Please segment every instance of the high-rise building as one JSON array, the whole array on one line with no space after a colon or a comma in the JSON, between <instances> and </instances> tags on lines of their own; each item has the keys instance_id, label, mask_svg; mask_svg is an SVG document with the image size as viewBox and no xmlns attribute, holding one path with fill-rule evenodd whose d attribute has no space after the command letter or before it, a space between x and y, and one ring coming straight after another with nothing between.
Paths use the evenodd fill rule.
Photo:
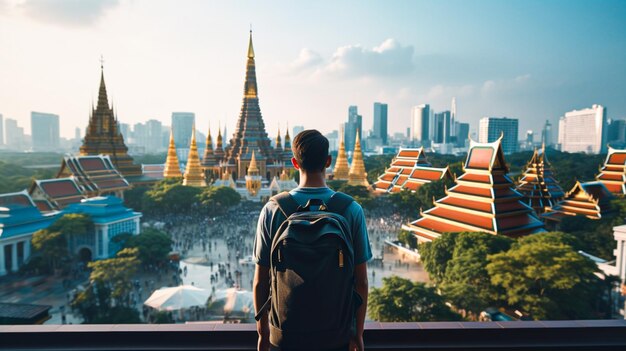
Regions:
<instances>
[{"instance_id":1,"label":"high-rise building","mask_svg":"<svg viewBox=\"0 0 626 351\"><path fill-rule=\"evenodd\" d=\"M469 123L464 123L457 122L455 123L456 137L456 146L459 147L465 147L469 139L469 131L470 127Z\"/></svg>"},{"instance_id":2,"label":"high-rise building","mask_svg":"<svg viewBox=\"0 0 626 351\"><path fill-rule=\"evenodd\" d=\"M518 119L504 117L500 118L496 117L485 117L480 119L479 126L479 143L490 143L496 141L503 134L502 145L502 149L505 154L510 154L517 151L518 141Z\"/></svg>"},{"instance_id":3,"label":"high-rise building","mask_svg":"<svg viewBox=\"0 0 626 351\"><path fill-rule=\"evenodd\" d=\"M376 138L380 138L382 141L382 145L387 145L388 133L387 127L388 125L388 105L383 103L375 102L374 105L374 113L373 136Z\"/></svg>"},{"instance_id":4,"label":"high-rise building","mask_svg":"<svg viewBox=\"0 0 626 351\"><path fill-rule=\"evenodd\" d=\"M356 136L357 132L362 136L362 116L358 112L358 106L349 106L349 112L348 121L344 125L344 139L346 150L353 150L355 145Z\"/></svg>"},{"instance_id":5,"label":"high-rise building","mask_svg":"<svg viewBox=\"0 0 626 351\"><path fill-rule=\"evenodd\" d=\"M451 115L450 111L445 111L434 114L434 133L432 136L432 142L442 144L447 144L451 142L451 136L450 132L451 128Z\"/></svg>"},{"instance_id":6,"label":"high-rise building","mask_svg":"<svg viewBox=\"0 0 626 351\"><path fill-rule=\"evenodd\" d=\"M295 138L297 134L298 134L304 130L304 126L294 126L293 129L293 138Z\"/></svg>"},{"instance_id":7,"label":"high-rise building","mask_svg":"<svg viewBox=\"0 0 626 351\"><path fill-rule=\"evenodd\" d=\"M594 105L590 108L579 110L574 110L566 113L559 121L558 143L560 144L561 151L568 152L583 152L591 154L606 153L607 125L606 108L600 105Z\"/></svg>"},{"instance_id":8,"label":"high-rise building","mask_svg":"<svg viewBox=\"0 0 626 351\"><path fill-rule=\"evenodd\" d=\"M147 153L156 153L162 151L162 124L159 120L150 119L145 124L146 126L147 136L145 145Z\"/></svg>"},{"instance_id":9,"label":"high-rise building","mask_svg":"<svg viewBox=\"0 0 626 351\"><path fill-rule=\"evenodd\" d=\"M76 140L80 140L81 138L81 129L78 127L75 128L75 132L74 139Z\"/></svg>"},{"instance_id":10,"label":"high-rise building","mask_svg":"<svg viewBox=\"0 0 626 351\"><path fill-rule=\"evenodd\" d=\"M195 123L195 114L190 112L172 112L172 126L174 137L175 143L177 148L189 148L191 140L191 136L193 127Z\"/></svg>"},{"instance_id":11,"label":"high-rise building","mask_svg":"<svg viewBox=\"0 0 626 351\"><path fill-rule=\"evenodd\" d=\"M626 120L617 119L615 120L611 120L609 124L607 136L607 143L622 144L626 142Z\"/></svg>"},{"instance_id":12,"label":"high-rise building","mask_svg":"<svg viewBox=\"0 0 626 351\"><path fill-rule=\"evenodd\" d=\"M132 136L130 125L126 123L119 123L119 128L121 135L122 133L123 138L126 142L130 143L131 139L131 134Z\"/></svg>"},{"instance_id":13,"label":"high-rise building","mask_svg":"<svg viewBox=\"0 0 626 351\"><path fill-rule=\"evenodd\" d=\"M31 112L31 130L33 149L35 151L47 151L59 149L59 116L54 114L35 112Z\"/></svg>"},{"instance_id":14,"label":"high-rise building","mask_svg":"<svg viewBox=\"0 0 626 351\"><path fill-rule=\"evenodd\" d=\"M411 134L410 139L415 143L422 145L427 145L430 140L430 107L427 103L412 107Z\"/></svg>"},{"instance_id":15,"label":"high-rise building","mask_svg":"<svg viewBox=\"0 0 626 351\"><path fill-rule=\"evenodd\" d=\"M456 137L457 136L456 132L457 118L457 108L456 99L457 98L453 97L451 103L451 109L450 111L451 115L450 130L450 134L451 138L455 139L454 142L456 142L455 136Z\"/></svg>"},{"instance_id":16,"label":"high-rise building","mask_svg":"<svg viewBox=\"0 0 626 351\"><path fill-rule=\"evenodd\" d=\"M546 120L546 121L542 130L541 138L542 138L541 142L547 147L549 147L553 145L552 131L552 126L549 120Z\"/></svg>"},{"instance_id":17,"label":"high-rise building","mask_svg":"<svg viewBox=\"0 0 626 351\"><path fill-rule=\"evenodd\" d=\"M6 142L7 148L22 151L24 150L25 143L24 136L23 128L18 126L17 122L18 121L14 119L8 118L5 121L5 126Z\"/></svg>"},{"instance_id":18,"label":"high-rise building","mask_svg":"<svg viewBox=\"0 0 626 351\"><path fill-rule=\"evenodd\" d=\"M3 116L4 115L0 114L0 146L4 145L4 125Z\"/></svg>"},{"instance_id":19,"label":"high-rise building","mask_svg":"<svg viewBox=\"0 0 626 351\"><path fill-rule=\"evenodd\" d=\"M136 123L133 125L132 138L132 143L134 146L138 146L142 148L144 148L146 144L146 142L148 135L147 129L144 123Z\"/></svg>"}]
</instances>

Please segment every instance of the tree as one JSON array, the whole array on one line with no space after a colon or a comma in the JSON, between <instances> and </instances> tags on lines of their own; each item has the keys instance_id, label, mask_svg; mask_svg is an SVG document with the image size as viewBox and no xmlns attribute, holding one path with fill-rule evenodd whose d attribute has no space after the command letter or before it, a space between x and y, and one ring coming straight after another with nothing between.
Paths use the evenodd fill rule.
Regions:
<instances>
[{"instance_id":1,"label":"tree","mask_svg":"<svg viewBox=\"0 0 626 351\"><path fill-rule=\"evenodd\" d=\"M134 248L138 250L138 254L137 257L142 264L155 264L168 260L168 255L172 249L172 241L169 235L159 230L152 228L146 228L138 235L130 235L125 238L123 247L129 249Z\"/></svg>"},{"instance_id":2,"label":"tree","mask_svg":"<svg viewBox=\"0 0 626 351\"><path fill-rule=\"evenodd\" d=\"M397 212L406 217L417 217L420 211L423 207L422 198L418 193L406 189L396 193L389 194L389 198Z\"/></svg>"},{"instance_id":3,"label":"tree","mask_svg":"<svg viewBox=\"0 0 626 351\"><path fill-rule=\"evenodd\" d=\"M202 191L198 196L199 203L211 214L220 214L224 213L229 209L239 204L241 200L241 197L237 191L229 187L222 186L216 187L211 186L202 190Z\"/></svg>"},{"instance_id":4,"label":"tree","mask_svg":"<svg viewBox=\"0 0 626 351\"><path fill-rule=\"evenodd\" d=\"M87 265L92 269L90 276L90 284L87 289L79 293L72 302L71 306L80 313L86 323L136 323L140 321L138 311L130 306L129 295L132 289L131 279L136 273L139 262L138 258L139 250L135 248L127 248L118 252L115 258L91 262Z\"/></svg>"},{"instance_id":5,"label":"tree","mask_svg":"<svg viewBox=\"0 0 626 351\"><path fill-rule=\"evenodd\" d=\"M408 231L404 230L400 230L397 236L398 240L404 244L404 246L408 247L412 249L417 249L418 245L417 244L417 239L414 234Z\"/></svg>"},{"instance_id":6,"label":"tree","mask_svg":"<svg viewBox=\"0 0 626 351\"><path fill-rule=\"evenodd\" d=\"M455 313L446 305L443 297L437 294L434 288L430 287L423 283L415 282L395 276L383 278L383 286L380 288L375 288L371 289L368 300L368 310L371 318L378 321L385 322L406 322L429 321L456 321L462 319L459 315Z\"/></svg>"},{"instance_id":7,"label":"tree","mask_svg":"<svg viewBox=\"0 0 626 351\"><path fill-rule=\"evenodd\" d=\"M188 213L196 208L198 203L198 195L202 192L201 188L187 186L183 186L181 179L165 179L157 183L148 191L144 194L142 204L144 211L155 215L167 213Z\"/></svg>"},{"instance_id":8,"label":"tree","mask_svg":"<svg viewBox=\"0 0 626 351\"><path fill-rule=\"evenodd\" d=\"M493 285L503 288L508 305L530 312L537 319L580 319L597 318L599 310L597 304L602 298L602 287L594 273L598 270L595 263L574 251L570 243L576 240L565 233L554 232L534 235L519 239L508 251L489 256L490 263L486 267Z\"/></svg>"},{"instance_id":9,"label":"tree","mask_svg":"<svg viewBox=\"0 0 626 351\"><path fill-rule=\"evenodd\" d=\"M42 229L34 233L31 240L32 245L35 250L39 252L44 261L46 261L49 269L58 269L60 266L60 262L69 256L67 245L67 241L64 235L58 231L52 231L49 229Z\"/></svg>"},{"instance_id":10,"label":"tree","mask_svg":"<svg viewBox=\"0 0 626 351\"><path fill-rule=\"evenodd\" d=\"M151 189L149 187L141 186L137 186L139 187L134 187L124 192L124 202L126 206L135 210L136 211L143 211L143 201L145 193Z\"/></svg>"}]
</instances>

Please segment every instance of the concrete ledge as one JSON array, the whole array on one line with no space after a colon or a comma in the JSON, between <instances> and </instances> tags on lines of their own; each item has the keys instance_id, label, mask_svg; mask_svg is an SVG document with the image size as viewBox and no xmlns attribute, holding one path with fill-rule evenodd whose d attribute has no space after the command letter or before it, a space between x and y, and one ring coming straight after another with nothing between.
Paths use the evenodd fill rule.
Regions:
<instances>
[{"instance_id":1,"label":"concrete ledge","mask_svg":"<svg viewBox=\"0 0 626 351\"><path fill-rule=\"evenodd\" d=\"M366 349L371 350L493 350L499 349L516 350L626 350L626 320L585 320L579 321L484 322L367 323L365 335ZM0 326L0 349L5 350L203 350L256 350L256 326L252 324L223 324L195 323L190 324L132 325L53 325L31 326Z\"/></svg>"}]
</instances>

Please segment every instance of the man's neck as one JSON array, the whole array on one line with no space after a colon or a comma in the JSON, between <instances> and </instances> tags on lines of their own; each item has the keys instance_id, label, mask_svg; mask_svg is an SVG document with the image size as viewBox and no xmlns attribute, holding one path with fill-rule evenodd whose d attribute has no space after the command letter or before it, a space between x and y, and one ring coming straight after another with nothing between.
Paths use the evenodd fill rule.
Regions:
<instances>
[{"instance_id":1,"label":"man's neck","mask_svg":"<svg viewBox=\"0 0 626 351\"><path fill-rule=\"evenodd\" d=\"M316 188L320 188L327 187L325 177L325 172L321 172L307 173L300 171L300 178L299 187Z\"/></svg>"}]
</instances>

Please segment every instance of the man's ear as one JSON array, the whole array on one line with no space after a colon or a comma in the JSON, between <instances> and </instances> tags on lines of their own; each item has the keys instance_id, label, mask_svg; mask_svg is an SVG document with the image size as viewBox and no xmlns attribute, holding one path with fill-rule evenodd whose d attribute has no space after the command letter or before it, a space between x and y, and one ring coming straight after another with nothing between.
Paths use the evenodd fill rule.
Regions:
<instances>
[{"instance_id":1,"label":"man's ear","mask_svg":"<svg viewBox=\"0 0 626 351\"><path fill-rule=\"evenodd\" d=\"M325 168L329 168L332 163L332 157L333 156L329 155L328 154L325 166Z\"/></svg>"},{"instance_id":2,"label":"man's ear","mask_svg":"<svg viewBox=\"0 0 626 351\"><path fill-rule=\"evenodd\" d=\"M295 157L292 157L291 160L291 162L295 169L300 170L300 167Z\"/></svg>"}]
</instances>

